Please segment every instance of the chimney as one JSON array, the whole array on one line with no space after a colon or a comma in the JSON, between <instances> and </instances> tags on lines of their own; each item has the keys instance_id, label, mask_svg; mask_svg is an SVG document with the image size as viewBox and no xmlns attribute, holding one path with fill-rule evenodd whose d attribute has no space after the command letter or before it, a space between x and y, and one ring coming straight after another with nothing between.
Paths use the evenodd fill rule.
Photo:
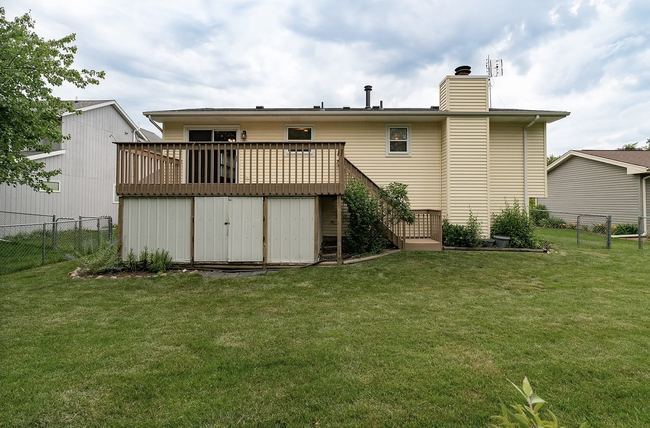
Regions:
<instances>
[{"instance_id":1,"label":"chimney","mask_svg":"<svg viewBox=\"0 0 650 428\"><path fill-rule=\"evenodd\" d=\"M471 74L471 67L467 65L462 65L456 68L455 69L455 74L456 76L469 75Z\"/></svg>"},{"instance_id":2,"label":"chimney","mask_svg":"<svg viewBox=\"0 0 650 428\"><path fill-rule=\"evenodd\" d=\"M370 93L372 90L372 86L370 85L366 85L364 88L364 89L366 93L366 104L365 108L367 109L371 109L371 106Z\"/></svg>"}]
</instances>

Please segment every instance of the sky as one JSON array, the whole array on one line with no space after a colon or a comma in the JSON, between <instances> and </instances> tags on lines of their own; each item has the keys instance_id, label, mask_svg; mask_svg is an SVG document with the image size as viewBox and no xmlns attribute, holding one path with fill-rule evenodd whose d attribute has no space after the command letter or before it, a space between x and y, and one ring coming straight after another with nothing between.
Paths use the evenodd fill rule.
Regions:
<instances>
[{"instance_id":1,"label":"sky","mask_svg":"<svg viewBox=\"0 0 650 428\"><path fill-rule=\"evenodd\" d=\"M324 102L325 107L365 106L364 85L372 85L373 105L382 99L386 108L439 106L438 83L458 65L471 65L473 74L486 75L486 57L503 60L503 75L493 79L491 107L570 111L570 117L548 125L547 154L560 155L571 149L614 149L628 143L643 143L650 138L650 0L567 0L238 0L156 0L4 0L7 20L30 11L36 23L35 32L44 39L60 38L74 32L78 49L74 67L106 71L105 81L82 90L69 85L55 88L54 94L65 99L115 99L136 124L155 132L142 111L208 107L310 107Z\"/></svg>"}]
</instances>

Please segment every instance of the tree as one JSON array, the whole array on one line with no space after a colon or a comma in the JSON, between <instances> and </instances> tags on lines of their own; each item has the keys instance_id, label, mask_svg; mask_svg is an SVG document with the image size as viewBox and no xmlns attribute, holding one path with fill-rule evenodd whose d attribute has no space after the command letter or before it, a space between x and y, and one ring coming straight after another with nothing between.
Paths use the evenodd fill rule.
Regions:
<instances>
[{"instance_id":1,"label":"tree","mask_svg":"<svg viewBox=\"0 0 650 428\"><path fill-rule=\"evenodd\" d=\"M547 158L547 165L549 165L559 158L560 157L553 154L550 154Z\"/></svg>"},{"instance_id":2,"label":"tree","mask_svg":"<svg viewBox=\"0 0 650 428\"><path fill-rule=\"evenodd\" d=\"M644 144L643 146L639 147L636 146L640 143L639 142L631 143L624 144L622 147L616 149L616 150L625 151L645 151L650 150L650 137Z\"/></svg>"},{"instance_id":3,"label":"tree","mask_svg":"<svg viewBox=\"0 0 650 428\"><path fill-rule=\"evenodd\" d=\"M105 72L84 69L80 71L72 68L77 48L70 44L76 40L74 33L60 39L45 40L37 35L34 31L35 22L29 13L17 17L12 21L5 20L5 8L0 7L0 184L4 183L14 186L27 185L36 190L50 191L45 185L46 181L60 173L60 170L45 171L45 164L25 158L20 152L32 150L50 153L54 143L60 143L70 138L62 134L60 125L61 113L74 111L72 104L52 95L52 88L67 82L84 89L88 84L99 84L99 80L104 78Z\"/></svg>"}]
</instances>

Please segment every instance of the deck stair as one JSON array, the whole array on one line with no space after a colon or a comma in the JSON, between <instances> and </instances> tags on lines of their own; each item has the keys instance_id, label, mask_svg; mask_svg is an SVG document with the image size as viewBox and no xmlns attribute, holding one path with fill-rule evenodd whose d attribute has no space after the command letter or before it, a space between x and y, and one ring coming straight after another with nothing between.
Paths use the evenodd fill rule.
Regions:
<instances>
[{"instance_id":1,"label":"deck stair","mask_svg":"<svg viewBox=\"0 0 650 428\"><path fill-rule=\"evenodd\" d=\"M419 210L413 210L416 216L415 224L410 225L405 222L390 223L384 220L384 224L388 231L388 239L397 247L406 251L440 251L443 249L442 244L442 215L440 210L421 209ZM347 159L344 159L344 167L347 179L354 178L358 179L364 182L372 195L379 193L379 186Z\"/></svg>"}]
</instances>

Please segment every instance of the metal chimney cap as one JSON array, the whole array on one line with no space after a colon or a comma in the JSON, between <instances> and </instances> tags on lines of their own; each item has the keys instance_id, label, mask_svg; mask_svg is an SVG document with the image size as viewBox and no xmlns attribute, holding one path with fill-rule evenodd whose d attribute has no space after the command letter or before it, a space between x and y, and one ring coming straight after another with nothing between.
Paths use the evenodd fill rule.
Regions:
<instances>
[{"instance_id":1,"label":"metal chimney cap","mask_svg":"<svg viewBox=\"0 0 650 428\"><path fill-rule=\"evenodd\" d=\"M467 75L471 74L471 66L467 65L462 65L460 66L455 68L455 75Z\"/></svg>"},{"instance_id":2,"label":"metal chimney cap","mask_svg":"<svg viewBox=\"0 0 650 428\"><path fill-rule=\"evenodd\" d=\"M372 86L370 85L366 85L365 87L364 85L364 90L366 91L370 91L372 90Z\"/></svg>"}]
</instances>

